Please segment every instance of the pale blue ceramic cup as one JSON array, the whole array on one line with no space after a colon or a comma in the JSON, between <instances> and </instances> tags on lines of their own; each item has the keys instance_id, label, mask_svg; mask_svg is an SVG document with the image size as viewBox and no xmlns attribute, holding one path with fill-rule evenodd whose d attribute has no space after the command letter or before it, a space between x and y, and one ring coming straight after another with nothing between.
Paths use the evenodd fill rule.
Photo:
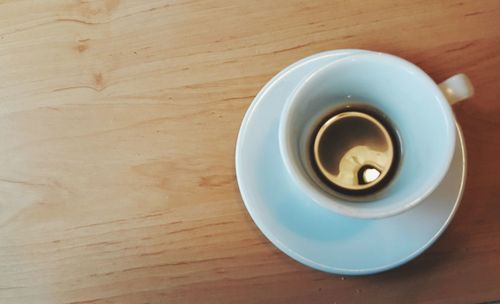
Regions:
<instances>
[{"instance_id":1,"label":"pale blue ceramic cup","mask_svg":"<svg viewBox=\"0 0 500 304\"><path fill-rule=\"evenodd\" d=\"M398 57L381 53L370 52L351 56L335 61L312 73L301 82L287 100L281 116L279 130L280 151L289 175L299 188L315 202L338 213L357 218L379 218L398 214L416 205L430 194L439 184L448 170L455 147L456 133L454 116L449 104L472 96L473 90L467 77L462 74L456 75L438 86L428 75L415 65ZM338 107L348 105L350 101L364 103L377 109L387 116L394 126L399 137L401 146L401 156L398 170L388 186L370 197L370 201L358 202L339 195L319 181L309 163L307 149L314 124L321 116Z\"/></svg>"}]
</instances>

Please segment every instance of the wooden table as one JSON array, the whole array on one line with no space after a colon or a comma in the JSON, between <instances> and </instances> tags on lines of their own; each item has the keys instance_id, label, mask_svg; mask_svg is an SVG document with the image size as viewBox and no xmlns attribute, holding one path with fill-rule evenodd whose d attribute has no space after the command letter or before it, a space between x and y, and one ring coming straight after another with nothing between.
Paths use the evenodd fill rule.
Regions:
<instances>
[{"instance_id":1,"label":"wooden table","mask_svg":"<svg viewBox=\"0 0 500 304\"><path fill-rule=\"evenodd\" d=\"M326 1L50 1L0 1L0 303L454 303L475 303L500 299L500 0ZM459 71L469 74L478 92L474 98L454 107L465 134L469 162L467 186L462 204L449 229L429 251L403 267L378 275L362 277L341 277L312 270L285 256L259 232L243 206L235 179L234 154L236 137L243 115L259 89L277 72L298 59L317 52L341 48L362 48L393 53L419 64L438 82Z\"/></svg>"}]
</instances>

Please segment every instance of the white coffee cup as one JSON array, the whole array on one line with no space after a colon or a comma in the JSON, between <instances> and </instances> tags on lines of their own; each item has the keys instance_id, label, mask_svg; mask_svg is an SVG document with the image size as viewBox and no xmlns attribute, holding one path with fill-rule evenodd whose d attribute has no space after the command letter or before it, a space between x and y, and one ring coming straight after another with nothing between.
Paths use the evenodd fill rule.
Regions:
<instances>
[{"instance_id":1,"label":"white coffee cup","mask_svg":"<svg viewBox=\"0 0 500 304\"><path fill-rule=\"evenodd\" d=\"M380 218L398 214L416 205L429 195L439 184L447 172L454 152L456 135L455 120L450 104L471 97L474 90L465 74L455 75L438 86L426 73L412 63L392 55L373 52L365 52L337 60L313 72L300 83L288 98L280 119L279 134L280 151L287 171L295 183L307 196L320 205L341 214L358 218ZM320 181L309 164L307 151L314 124L321 116L340 106L348 106L350 100L363 103L377 109L386 115L394 125L400 140L401 154L398 171L386 188L370 196L370 201L360 202L341 195Z\"/></svg>"}]
</instances>

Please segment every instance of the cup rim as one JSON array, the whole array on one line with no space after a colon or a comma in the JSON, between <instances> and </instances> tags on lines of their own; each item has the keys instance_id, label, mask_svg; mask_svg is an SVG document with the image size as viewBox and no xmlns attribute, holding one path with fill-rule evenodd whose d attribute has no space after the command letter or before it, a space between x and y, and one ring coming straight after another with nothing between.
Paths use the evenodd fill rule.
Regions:
<instances>
[{"instance_id":1,"label":"cup rim","mask_svg":"<svg viewBox=\"0 0 500 304\"><path fill-rule=\"evenodd\" d=\"M433 192L443 179L449 169L452 159L456 141L455 120L450 104L435 82L430 77L427 73L414 64L402 58L389 54L378 52L366 52L368 53L356 54L331 62L312 72L299 83L288 97L286 101L280 117L279 126L279 145L281 156L286 169L292 180L299 188L303 192L318 204L337 213L356 218L373 219L387 217L399 214L415 206ZM423 80L427 83L429 88L437 98L440 105L441 110L444 114L446 119L445 123L451 134L450 143L446 148L446 164L436 176L436 181L426 188L421 189L416 198L403 204L399 204L388 210L364 210L344 204L338 199L327 194L315 187L311 185L304 175L306 175L291 155L291 143L287 133L291 126L291 114L297 105L297 97L306 85L335 67L340 62L356 59L357 58L366 58L387 60L391 63L401 65L410 72Z\"/></svg>"}]
</instances>

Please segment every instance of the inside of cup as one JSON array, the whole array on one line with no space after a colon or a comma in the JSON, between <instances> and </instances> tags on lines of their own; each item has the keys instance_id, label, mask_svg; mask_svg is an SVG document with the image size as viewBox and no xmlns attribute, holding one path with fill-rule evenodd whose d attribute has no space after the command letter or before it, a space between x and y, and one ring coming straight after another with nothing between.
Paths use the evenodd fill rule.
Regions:
<instances>
[{"instance_id":1,"label":"inside of cup","mask_svg":"<svg viewBox=\"0 0 500 304\"><path fill-rule=\"evenodd\" d=\"M396 213L423 199L436 187L444 176L450 163L455 143L455 130L452 112L446 100L435 83L422 71L411 63L394 56L376 53L370 54L354 55L329 64L305 80L292 96L287 113L287 139L292 156L297 162L304 179L312 187L316 188L324 198L328 197L335 204L342 204L341 208L352 208L359 216L374 217ZM401 156L397 172L387 187L371 197L369 202L361 202L338 195L319 181L316 173L312 170L307 149L311 134L319 118L326 113L340 107L347 107L351 104L365 104L378 110L388 117L399 137L401 146Z\"/></svg>"}]
</instances>

